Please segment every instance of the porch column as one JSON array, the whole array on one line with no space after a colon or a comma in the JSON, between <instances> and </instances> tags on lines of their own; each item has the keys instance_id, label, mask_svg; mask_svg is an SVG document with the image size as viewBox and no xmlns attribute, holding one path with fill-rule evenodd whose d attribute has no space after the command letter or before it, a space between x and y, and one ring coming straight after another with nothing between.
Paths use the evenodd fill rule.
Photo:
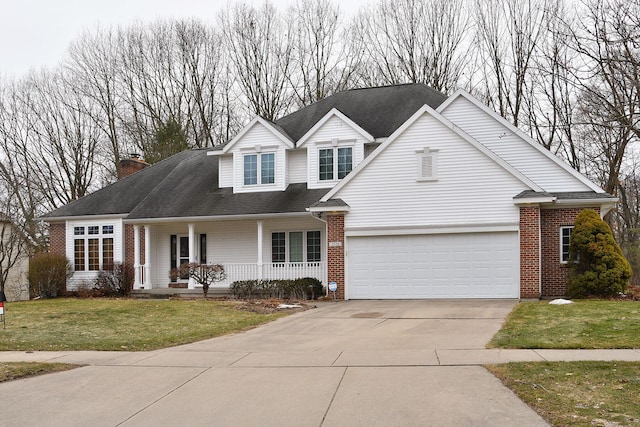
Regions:
<instances>
[{"instance_id":1,"label":"porch column","mask_svg":"<svg viewBox=\"0 0 640 427\"><path fill-rule=\"evenodd\" d=\"M540 239L541 235L540 224L540 209L538 205L520 206L520 298L539 298L541 289L541 250Z\"/></svg>"},{"instance_id":2,"label":"porch column","mask_svg":"<svg viewBox=\"0 0 640 427\"><path fill-rule=\"evenodd\" d=\"M258 248L257 249L257 278L262 281L263 275L263 221L259 220L257 222L257 244Z\"/></svg>"},{"instance_id":3,"label":"porch column","mask_svg":"<svg viewBox=\"0 0 640 427\"><path fill-rule=\"evenodd\" d=\"M145 244L144 252L145 256L144 269L144 289L151 289L152 287L150 269L151 271L151 255L150 242L151 238L150 234L150 228L149 224L144 226L145 235L145 239L144 246Z\"/></svg>"},{"instance_id":4,"label":"porch column","mask_svg":"<svg viewBox=\"0 0 640 427\"><path fill-rule=\"evenodd\" d=\"M194 263L196 262L195 239L195 224L191 223L188 226L188 237L189 259L189 263ZM188 288L191 289L195 289L195 280L191 277L189 277Z\"/></svg>"},{"instance_id":5,"label":"porch column","mask_svg":"<svg viewBox=\"0 0 640 427\"><path fill-rule=\"evenodd\" d=\"M133 228L134 232L133 234L134 240L134 289L141 289L140 264L140 229L138 224L134 224Z\"/></svg>"}]
</instances>

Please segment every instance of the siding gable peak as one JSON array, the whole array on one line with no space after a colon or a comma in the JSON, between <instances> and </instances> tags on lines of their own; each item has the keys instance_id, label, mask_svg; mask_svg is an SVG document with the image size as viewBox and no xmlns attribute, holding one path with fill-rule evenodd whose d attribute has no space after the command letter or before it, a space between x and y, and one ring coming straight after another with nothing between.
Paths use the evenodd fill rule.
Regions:
<instances>
[{"instance_id":1,"label":"siding gable peak","mask_svg":"<svg viewBox=\"0 0 640 427\"><path fill-rule=\"evenodd\" d=\"M356 123L336 108L333 108L324 116L310 129L296 142L297 147L301 147L310 140L313 135L326 123L333 117L336 117L346 124L363 137L367 142L374 142L375 138Z\"/></svg>"},{"instance_id":2,"label":"siding gable peak","mask_svg":"<svg viewBox=\"0 0 640 427\"><path fill-rule=\"evenodd\" d=\"M284 132L284 130L277 125L259 116L256 116L227 144L220 150L213 150L208 152L207 154L212 156L228 154L232 151L232 147L246 135L255 126L262 126L272 133L276 139L278 141L282 142L286 147L291 149L295 148L295 145L291 138Z\"/></svg>"},{"instance_id":3,"label":"siding gable peak","mask_svg":"<svg viewBox=\"0 0 640 427\"><path fill-rule=\"evenodd\" d=\"M332 198L344 187L352 180L376 158L384 153L386 148L402 135L405 131L421 117L426 114L431 116L448 128L472 146L489 158L499 167L503 169L512 175L518 180L534 191L543 191L539 186L486 147L476 140L428 105L424 105L380 145L372 154L367 157L348 175L341 181L322 198L320 202L324 202Z\"/></svg>"}]
</instances>

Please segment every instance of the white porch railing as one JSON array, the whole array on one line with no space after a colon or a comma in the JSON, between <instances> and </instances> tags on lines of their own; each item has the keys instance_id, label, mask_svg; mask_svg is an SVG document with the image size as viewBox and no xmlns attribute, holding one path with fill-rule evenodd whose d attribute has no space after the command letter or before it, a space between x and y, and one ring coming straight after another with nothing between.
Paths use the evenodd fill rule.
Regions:
<instances>
[{"instance_id":1,"label":"white porch railing","mask_svg":"<svg viewBox=\"0 0 640 427\"><path fill-rule=\"evenodd\" d=\"M327 272L326 263L322 262L302 262L298 263L266 263L261 266L257 264L223 264L227 278L225 281L217 283L213 286L227 287L235 281L261 279L266 280L289 279L296 279L306 277L314 277L326 284L326 276Z\"/></svg>"}]
</instances>

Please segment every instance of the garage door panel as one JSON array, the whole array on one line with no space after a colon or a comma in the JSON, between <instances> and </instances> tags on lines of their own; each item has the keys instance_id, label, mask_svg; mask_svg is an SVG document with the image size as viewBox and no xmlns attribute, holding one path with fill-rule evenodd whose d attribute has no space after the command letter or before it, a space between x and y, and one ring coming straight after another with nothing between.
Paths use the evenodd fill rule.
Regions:
<instances>
[{"instance_id":1,"label":"garage door panel","mask_svg":"<svg viewBox=\"0 0 640 427\"><path fill-rule=\"evenodd\" d=\"M519 245L516 231L495 233L477 233L430 235L349 237L347 243L347 291L350 298L374 299L385 298L517 298L519 294Z\"/></svg>"}]
</instances>

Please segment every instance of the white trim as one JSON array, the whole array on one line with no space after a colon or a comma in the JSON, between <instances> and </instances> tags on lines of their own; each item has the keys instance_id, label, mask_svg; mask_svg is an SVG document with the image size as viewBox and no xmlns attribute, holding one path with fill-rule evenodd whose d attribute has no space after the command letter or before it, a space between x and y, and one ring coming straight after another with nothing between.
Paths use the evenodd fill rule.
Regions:
<instances>
[{"instance_id":1,"label":"white trim","mask_svg":"<svg viewBox=\"0 0 640 427\"><path fill-rule=\"evenodd\" d=\"M310 129L297 141L296 146L299 148L303 146L319 128L320 128L331 118L335 116L344 122L354 130L360 134L363 138L369 142L374 142L375 138L370 134L341 112L337 108L333 108L324 116Z\"/></svg>"},{"instance_id":2,"label":"white trim","mask_svg":"<svg viewBox=\"0 0 640 427\"><path fill-rule=\"evenodd\" d=\"M548 203L554 203L557 199L556 197L540 196L535 197L519 198L518 199L514 198L514 205L518 206L525 205L538 205Z\"/></svg>"},{"instance_id":3,"label":"white trim","mask_svg":"<svg viewBox=\"0 0 640 427\"><path fill-rule=\"evenodd\" d=\"M208 216L184 217L149 218L126 219L122 222L126 224L155 223L171 223L204 222L229 220L262 219L271 219L295 217L305 217L310 216L310 212L296 212L292 213L279 213L257 214L226 215Z\"/></svg>"},{"instance_id":4,"label":"white trim","mask_svg":"<svg viewBox=\"0 0 640 427\"><path fill-rule=\"evenodd\" d=\"M604 190L574 169L557 156L553 154L532 138L480 101L461 88L445 100L436 110L441 113L459 97L463 97L497 121L536 149L548 158L563 168L567 172L584 184L592 190L598 193L604 193Z\"/></svg>"},{"instance_id":5,"label":"white trim","mask_svg":"<svg viewBox=\"0 0 640 427\"><path fill-rule=\"evenodd\" d=\"M573 225L569 226L560 226L559 231L559 255L560 263L564 265L568 264L568 257L567 260L563 260L563 230L567 229L571 230L569 237L573 231L572 231L574 227ZM569 256L569 252L567 250L567 257Z\"/></svg>"},{"instance_id":6,"label":"white trim","mask_svg":"<svg viewBox=\"0 0 640 427\"><path fill-rule=\"evenodd\" d=\"M437 120L492 160L520 181L533 190L543 192L542 188L483 145L436 111L427 105L424 105L406 121L383 143L373 153L368 156L349 174L332 188L320 201L326 201L330 199L337 193L365 168L371 162L376 158L408 128L416 122L423 114L428 114Z\"/></svg>"},{"instance_id":7,"label":"white trim","mask_svg":"<svg viewBox=\"0 0 640 427\"><path fill-rule=\"evenodd\" d=\"M313 213L334 212L348 212L350 208L349 206L319 206L313 207L314 206L307 208L307 211Z\"/></svg>"},{"instance_id":8,"label":"white trim","mask_svg":"<svg viewBox=\"0 0 640 427\"><path fill-rule=\"evenodd\" d=\"M255 125L260 124L266 128L289 148L295 148L295 145L291 139L287 137L281 132L275 128L273 124L258 116L255 116L229 143L225 145L222 150L208 151L207 156L217 156L229 153L230 149L234 145Z\"/></svg>"},{"instance_id":9,"label":"white trim","mask_svg":"<svg viewBox=\"0 0 640 427\"><path fill-rule=\"evenodd\" d=\"M420 226L403 226L395 227L391 226L383 227L345 227L345 236L378 236L409 235L440 234L480 233L489 232L510 232L519 230L519 223L515 222L511 223L461 224L447 224Z\"/></svg>"}]
</instances>

